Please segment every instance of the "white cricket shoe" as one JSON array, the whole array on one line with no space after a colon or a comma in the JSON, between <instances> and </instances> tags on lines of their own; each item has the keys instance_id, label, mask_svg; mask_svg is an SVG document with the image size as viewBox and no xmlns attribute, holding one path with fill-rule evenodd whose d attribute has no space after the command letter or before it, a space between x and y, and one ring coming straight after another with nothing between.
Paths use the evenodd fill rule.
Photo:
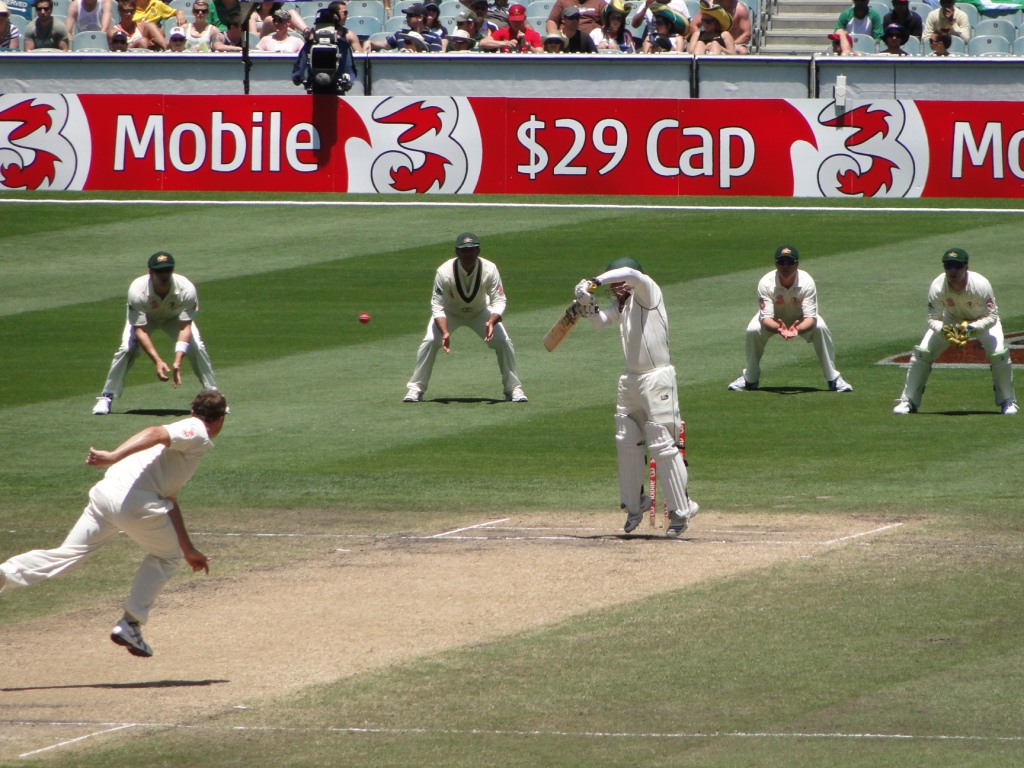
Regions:
<instances>
[{"instance_id":1,"label":"white cricket shoe","mask_svg":"<svg viewBox=\"0 0 1024 768\"><path fill-rule=\"evenodd\" d=\"M745 380L744 376L741 376L728 385L728 390L737 391L752 391L757 390L759 385L758 382L749 382Z\"/></svg>"},{"instance_id":2,"label":"white cricket shoe","mask_svg":"<svg viewBox=\"0 0 1024 768\"><path fill-rule=\"evenodd\" d=\"M131 621L123 617L112 630L110 637L113 642L126 648L132 655L140 657L153 657L153 650L143 639L138 622Z\"/></svg>"},{"instance_id":3,"label":"white cricket shoe","mask_svg":"<svg viewBox=\"0 0 1024 768\"><path fill-rule=\"evenodd\" d=\"M828 383L829 389L830 391L839 392L852 392L854 388L843 379L841 375L839 375L833 380Z\"/></svg>"},{"instance_id":4,"label":"white cricket shoe","mask_svg":"<svg viewBox=\"0 0 1024 768\"><path fill-rule=\"evenodd\" d=\"M666 536L671 537L677 537L687 530L689 523L699 512L699 506L693 499L688 499L689 511L685 514L675 511L670 511L670 521L669 526L666 532Z\"/></svg>"},{"instance_id":5,"label":"white cricket shoe","mask_svg":"<svg viewBox=\"0 0 1024 768\"><path fill-rule=\"evenodd\" d=\"M414 386L410 386L407 388L407 392L402 402L418 402L422 401L422 393Z\"/></svg>"},{"instance_id":6,"label":"white cricket shoe","mask_svg":"<svg viewBox=\"0 0 1024 768\"><path fill-rule=\"evenodd\" d=\"M906 415L916 413L917 407L908 400L901 399L893 409L893 414L900 415Z\"/></svg>"},{"instance_id":7,"label":"white cricket shoe","mask_svg":"<svg viewBox=\"0 0 1024 768\"><path fill-rule=\"evenodd\" d=\"M627 518L624 527L624 532L628 534L634 531L640 524L643 520L645 515L651 508L653 504L652 498L645 494L641 496L639 512L633 513L627 511Z\"/></svg>"},{"instance_id":8,"label":"white cricket shoe","mask_svg":"<svg viewBox=\"0 0 1024 768\"><path fill-rule=\"evenodd\" d=\"M1006 400L1001 405L1001 414L1010 416L1018 414L1018 406L1016 402L1012 400Z\"/></svg>"},{"instance_id":9,"label":"white cricket shoe","mask_svg":"<svg viewBox=\"0 0 1024 768\"><path fill-rule=\"evenodd\" d=\"M93 415L107 415L111 412L112 396L104 394L97 398L97 401L92 411Z\"/></svg>"},{"instance_id":10,"label":"white cricket shoe","mask_svg":"<svg viewBox=\"0 0 1024 768\"><path fill-rule=\"evenodd\" d=\"M521 386L517 386L510 392L505 394L506 401L513 402L527 402L528 399Z\"/></svg>"}]
</instances>

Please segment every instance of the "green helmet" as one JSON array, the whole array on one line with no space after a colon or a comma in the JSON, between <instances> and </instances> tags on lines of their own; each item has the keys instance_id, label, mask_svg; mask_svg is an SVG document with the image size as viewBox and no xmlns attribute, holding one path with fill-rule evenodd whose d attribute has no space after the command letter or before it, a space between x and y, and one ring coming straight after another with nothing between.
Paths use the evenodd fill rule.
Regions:
<instances>
[{"instance_id":1,"label":"green helmet","mask_svg":"<svg viewBox=\"0 0 1024 768\"><path fill-rule=\"evenodd\" d=\"M610 271L617 268L626 267L634 269L644 274L644 271L641 265L637 260L630 257L621 257L610 262L605 271Z\"/></svg>"}]
</instances>

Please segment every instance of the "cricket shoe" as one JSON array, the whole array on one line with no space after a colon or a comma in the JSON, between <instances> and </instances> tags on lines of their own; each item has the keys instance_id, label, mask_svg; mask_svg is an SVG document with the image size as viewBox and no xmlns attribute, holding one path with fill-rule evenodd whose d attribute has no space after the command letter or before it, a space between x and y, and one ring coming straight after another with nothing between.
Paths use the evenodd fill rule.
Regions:
<instances>
[{"instance_id":1,"label":"cricket shoe","mask_svg":"<svg viewBox=\"0 0 1024 768\"><path fill-rule=\"evenodd\" d=\"M97 401L92 411L93 415L107 415L111 412L112 396L107 394L104 394L97 398Z\"/></svg>"},{"instance_id":2,"label":"cricket shoe","mask_svg":"<svg viewBox=\"0 0 1024 768\"><path fill-rule=\"evenodd\" d=\"M139 623L122 618L112 630L110 637L113 642L126 648L132 655L140 657L153 657L153 650L145 641L142 636Z\"/></svg>"},{"instance_id":3,"label":"cricket shoe","mask_svg":"<svg viewBox=\"0 0 1024 768\"><path fill-rule=\"evenodd\" d=\"M418 402L422 401L422 393L415 386L410 386L407 388L407 392L402 402Z\"/></svg>"},{"instance_id":4,"label":"cricket shoe","mask_svg":"<svg viewBox=\"0 0 1024 768\"><path fill-rule=\"evenodd\" d=\"M917 412L917 407L911 402L909 400L901 399L893 409L893 414L900 415L907 415Z\"/></svg>"},{"instance_id":5,"label":"cricket shoe","mask_svg":"<svg viewBox=\"0 0 1024 768\"><path fill-rule=\"evenodd\" d=\"M640 524L643 520L645 515L651 508L653 504L652 498L646 495L642 495L640 501L640 507L638 512L634 513L627 511L627 518L624 527L624 532L628 534L634 531ZM626 505L622 505L624 509Z\"/></svg>"},{"instance_id":6,"label":"cricket shoe","mask_svg":"<svg viewBox=\"0 0 1024 768\"><path fill-rule=\"evenodd\" d=\"M688 499L689 511L685 514L675 511L670 511L670 523L665 535L672 538L677 537L687 530L690 520L698 514L699 510L699 506L693 499Z\"/></svg>"},{"instance_id":7,"label":"cricket shoe","mask_svg":"<svg viewBox=\"0 0 1024 768\"><path fill-rule=\"evenodd\" d=\"M839 375L833 380L828 383L829 391L840 392L852 392L854 388L843 379L841 375Z\"/></svg>"},{"instance_id":8,"label":"cricket shoe","mask_svg":"<svg viewBox=\"0 0 1024 768\"><path fill-rule=\"evenodd\" d=\"M516 386L511 392L505 393L505 399L509 402L525 402L529 401L521 386Z\"/></svg>"},{"instance_id":9,"label":"cricket shoe","mask_svg":"<svg viewBox=\"0 0 1024 768\"><path fill-rule=\"evenodd\" d=\"M759 386L759 382L749 382L745 380L744 376L741 376L728 385L728 390L735 391L752 391L757 390Z\"/></svg>"},{"instance_id":10,"label":"cricket shoe","mask_svg":"<svg viewBox=\"0 0 1024 768\"><path fill-rule=\"evenodd\" d=\"M1012 400L1006 400L1001 405L1001 414L1010 416L1018 414L1018 406L1016 402Z\"/></svg>"}]
</instances>

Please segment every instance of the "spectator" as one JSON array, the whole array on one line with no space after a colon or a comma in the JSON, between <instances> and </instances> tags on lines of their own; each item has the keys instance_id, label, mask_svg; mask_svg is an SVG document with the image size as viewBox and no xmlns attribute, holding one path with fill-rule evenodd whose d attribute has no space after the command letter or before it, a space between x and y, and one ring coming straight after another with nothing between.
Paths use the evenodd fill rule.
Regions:
<instances>
[{"instance_id":1,"label":"spectator","mask_svg":"<svg viewBox=\"0 0 1024 768\"><path fill-rule=\"evenodd\" d=\"M971 27L969 19L966 13L955 7L955 0L940 0L940 7L930 12L925 21L923 31L923 36L929 36L945 27L950 34L961 38L965 44L971 40Z\"/></svg>"},{"instance_id":2,"label":"spectator","mask_svg":"<svg viewBox=\"0 0 1024 768\"><path fill-rule=\"evenodd\" d=\"M492 34L499 29L499 25L490 20L490 7L487 0L473 0L469 4L471 10L476 14L478 21L478 29L481 39L487 38Z\"/></svg>"},{"instance_id":3,"label":"spectator","mask_svg":"<svg viewBox=\"0 0 1024 768\"><path fill-rule=\"evenodd\" d=\"M236 14L240 17L244 14L239 0L214 0L210 16L209 22L217 26L223 32L227 33L229 25L230 18Z\"/></svg>"},{"instance_id":4,"label":"spectator","mask_svg":"<svg viewBox=\"0 0 1024 768\"><path fill-rule=\"evenodd\" d=\"M72 0L69 6L65 24L66 28L72 37L79 32L88 31L101 31L105 33L109 30L112 18L113 5L111 0Z\"/></svg>"},{"instance_id":5,"label":"spectator","mask_svg":"<svg viewBox=\"0 0 1024 768\"><path fill-rule=\"evenodd\" d=\"M440 21L440 11L437 3L431 1L424 4L424 28L441 39L442 43L442 53L447 47L447 41L448 31Z\"/></svg>"},{"instance_id":6,"label":"spectator","mask_svg":"<svg viewBox=\"0 0 1024 768\"><path fill-rule=\"evenodd\" d=\"M494 0L493 5L489 5L487 15L488 22L493 25L498 29L500 29L508 26L508 13L509 11L508 0Z\"/></svg>"},{"instance_id":7,"label":"spectator","mask_svg":"<svg viewBox=\"0 0 1024 768\"><path fill-rule=\"evenodd\" d=\"M591 36L599 50L618 50L630 53L636 53L636 45L632 34L626 26L627 12L621 0L611 0L605 7L602 14L603 20L601 29L594 31Z\"/></svg>"},{"instance_id":8,"label":"spectator","mask_svg":"<svg viewBox=\"0 0 1024 768\"><path fill-rule=\"evenodd\" d=\"M904 27L897 23L887 25L883 34L884 49L878 51L883 54L905 56L910 55L901 47L909 40L909 35Z\"/></svg>"},{"instance_id":9,"label":"spectator","mask_svg":"<svg viewBox=\"0 0 1024 768\"><path fill-rule=\"evenodd\" d=\"M640 29L646 22L648 34L654 27L654 11L666 7L670 8L689 22L691 22L689 9L684 0L671 0L667 3L662 3L657 0L646 0L642 3L637 4L637 10L630 23L634 29ZM684 41L687 33L684 33Z\"/></svg>"},{"instance_id":10,"label":"spectator","mask_svg":"<svg viewBox=\"0 0 1024 768\"><path fill-rule=\"evenodd\" d=\"M931 34L928 39L931 51L930 56L951 56L952 37L948 31L941 30Z\"/></svg>"},{"instance_id":11,"label":"spectator","mask_svg":"<svg viewBox=\"0 0 1024 768\"><path fill-rule=\"evenodd\" d=\"M476 41L470 33L463 29L457 29L447 37L448 43L447 52L467 52L474 51L477 45Z\"/></svg>"},{"instance_id":12,"label":"spectator","mask_svg":"<svg viewBox=\"0 0 1024 768\"><path fill-rule=\"evenodd\" d=\"M687 19L681 17L666 6L656 9L653 15L653 21L650 33L642 46L642 53L684 52L686 43L686 33L689 29L689 23Z\"/></svg>"},{"instance_id":13,"label":"spectator","mask_svg":"<svg viewBox=\"0 0 1024 768\"><path fill-rule=\"evenodd\" d=\"M552 32L559 31L561 23L564 19L564 11L571 8L578 12L578 29L588 36L601 27L602 14L605 4L605 0L584 0L580 3L575 0L556 0L549 14L546 24L546 32ZM572 45L572 37L563 31L562 32L570 42L570 53Z\"/></svg>"},{"instance_id":14,"label":"spectator","mask_svg":"<svg viewBox=\"0 0 1024 768\"><path fill-rule=\"evenodd\" d=\"M186 46L190 51L207 52L213 51L216 43L224 41L223 35L217 27L209 22L209 6L207 0L195 0L191 10L195 20L184 28L186 36Z\"/></svg>"},{"instance_id":15,"label":"spectator","mask_svg":"<svg viewBox=\"0 0 1024 768\"><path fill-rule=\"evenodd\" d=\"M108 44L110 52L126 52L128 49L128 39L126 33L120 29L111 33Z\"/></svg>"},{"instance_id":16,"label":"spectator","mask_svg":"<svg viewBox=\"0 0 1024 768\"><path fill-rule=\"evenodd\" d=\"M422 35L414 31L410 31L405 33L399 33L398 38L401 43L401 47L396 50L402 53L428 53L429 49Z\"/></svg>"},{"instance_id":17,"label":"spectator","mask_svg":"<svg viewBox=\"0 0 1024 768\"><path fill-rule=\"evenodd\" d=\"M187 20L183 11L174 9L159 0L136 0L136 10L133 18L137 22L145 21L159 25L164 19L175 18L176 26L186 26Z\"/></svg>"},{"instance_id":18,"label":"spectator","mask_svg":"<svg viewBox=\"0 0 1024 768\"><path fill-rule=\"evenodd\" d=\"M162 32L156 25L149 22L136 22L134 18L136 7L136 0L118 0L118 23L110 28L111 40L118 31L125 34L128 48L140 48L150 50L163 50L166 46L166 42Z\"/></svg>"},{"instance_id":19,"label":"spectator","mask_svg":"<svg viewBox=\"0 0 1024 768\"><path fill-rule=\"evenodd\" d=\"M749 54L749 44L752 34L751 18L747 6L737 0L718 0L717 5L721 6L732 18L732 24L728 31L733 38L737 54ZM701 13L699 12L690 21L691 27L700 25ZM701 6L707 4L702 2Z\"/></svg>"},{"instance_id":20,"label":"spectator","mask_svg":"<svg viewBox=\"0 0 1024 768\"><path fill-rule=\"evenodd\" d=\"M892 0L892 11L883 18L883 28L887 28L890 24L898 24L904 28L907 32L908 36L913 36L920 39L923 34L923 22L919 14L910 10L909 5L909 0Z\"/></svg>"},{"instance_id":21,"label":"spectator","mask_svg":"<svg viewBox=\"0 0 1024 768\"><path fill-rule=\"evenodd\" d=\"M545 53L564 53L568 45L568 41L561 33L556 32L547 34L543 41L543 49Z\"/></svg>"},{"instance_id":22,"label":"spectator","mask_svg":"<svg viewBox=\"0 0 1024 768\"><path fill-rule=\"evenodd\" d=\"M0 0L0 48L19 50L21 46L21 36L20 29L15 25L10 22L10 12L5 0Z\"/></svg>"},{"instance_id":23,"label":"spectator","mask_svg":"<svg viewBox=\"0 0 1024 768\"><path fill-rule=\"evenodd\" d=\"M296 53L303 48L303 41L290 34L290 19L288 11L283 9L278 9L274 14L273 22L275 27L274 33L261 38L255 49L270 52L289 53Z\"/></svg>"},{"instance_id":24,"label":"spectator","mask_svg":"<svg viewBox=\"0 0 1024 768\"><path fill-rule=\"evenodd\" d=\"M844 33L841 41L842 55L850 55L853 51L850 35L855 34L870 35L876 42L881 39L883 28L881 18L876 11L869 7L869 0L853 0L853 6L845 10L839 15L834 31Z\"/></svg>"},{"instance_id":25,"label":"spectator","mask_svg":"<svg viewBox=\"0 0 1024 768\"><path fill-rule=\"evenodd\" d=\"M66 28L63 23L53 18L53 0L35 0L34 7L37 17L26 27L24 35L24 51L52 49L64 51L69 50L69 37Z\"/></svg>"},{"instance_id":26,"label":"spectator","mask_svg":"<svg viewBox=\"0 0 1024 768\"><path fill-rule=\"evenodd\" d=\"M249 31L262 37L274 34L275 30L274 21L274 13L282 9L284 4L279 2L260 2L250 17ZM294 7L286 10L289 17L289 27L294 30L304 35L308 31L308 26Z\"/></svg>"},{"instance_id":27,"label":"spectator","mask_svg":"<svg viewBox=\"0 0 1024 768\"><path fill-rule=\"evenodd\" d=\"M472 11L468 9L463 9L453 18L456 26L456 31L460 30L466 32L470 38L474 40L474 45L478 44L481 38L477 35L478 25L478 20L476 14Z\"/></svg>"},{"instance_id":28,"label":"spectator","mask_svg":"<svg viewBox=\"0 0 1024 768\"><path fill-rule=\"evenodd\" d=\"M826 55L834 55L834 56L849 55L842 52L842 40L844 39L844 35L838 32L833 32L827 36L830 42L831 46L830 50L828 51Z\"/></svg>"},{"instance_id":29,"label":"spectator","mask_svg":"<svg viewBox=\"0 0 1024 768\"><path fill-rule=\"evenodd\" d=\"M700 5L700 12L697 17L698 21L692 27L689 43L689 51L694 55L710 54L735 55L736 51L735 43L730 31L733 23L732 16L721 6L716 4L711 5L701 0Z\"/></svg>"},{"instance_id":30,"label":"spectator","mask_svg":"<svg viewBox=\"0 0 1024 768\"><path fill-rule=\"evenodd\" d=\"M185 28L177 26L171 29L167 38L167 52L179 53L188 51Z\"/></svg>"},{"instance_id":31,"label":"spectator","mask_svg":"<svg viewBox=\"0 0 1024 768\"><path fill-rule=\"evenodd\" d=\"M386 41L373 41L368 43L369 49L389 49L394 50L406 47L406 42L402 36L410 32L415 32L423 41L429 52L438 52L442 50L442 39L425 28L425 19L424 6L420 3L416 3L404 9L406 20L406 26L402 28L395 34L388 36ZM352 48L356 51L362 51L362 46ZM412 45L417 45L414 41Z\"/></svg>"},{"instance_id":32,"label":"spectator","mask_svg":"<svg viewBox=\"0 0 1024 768\"><path fill-rule=\"evenodd\" d=\"M221 41L214 43L214 51L219 52L241 52L243 48L243 37L242 18L240 13L232 13L226 17L223 33Z\"/></svg>"},{"instance_id":33,"label":"spectator","mask_svg":"<svg viewBox=\"0 0 1024 768\"><path fill-rule=\"evenodd\" d=\"M539 34L526 24L526 7L520 4L509 6L508 13L509 26L495 31L479 45L481 50L492 51L527 53L536 53L543 52L543 44Z\"/></svg>"},{"instance_id":34,"label":"spectator","mask_svg":"<svg viewBox=\"0 0 1024 768\"><path fill-rule=\"evenodd\" d=\"M561 34L568 40L565 53L596 53L597 47L588 33L584 33L580 28L582 20L581 11L576 6L570 6L565 9L562 16Z\"/></svg>"}]
</instances>

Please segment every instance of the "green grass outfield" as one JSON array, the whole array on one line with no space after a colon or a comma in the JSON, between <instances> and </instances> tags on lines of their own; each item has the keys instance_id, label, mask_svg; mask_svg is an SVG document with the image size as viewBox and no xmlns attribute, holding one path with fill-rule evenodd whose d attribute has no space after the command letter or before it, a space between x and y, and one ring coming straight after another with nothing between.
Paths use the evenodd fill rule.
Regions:
<instances>
[{"instance_id":1,"label":"green grass outfield","mask_svg":"<svg viewBox=\"0 0 1024 768\"><path fill-rule=\"evenodd\" d=\"M358 675L261 709L260 724L289 731L182 730L12 763L69 766L303 765L404 766L1020 766L1024 761L1022 658L1024 571L1019 473L1022 420L998 416L987 369L934 371L919 415L891 416L906 372L876 361L911 348L924 333L925 294L947 246L967 248L972 267L992 281L1006 333L1024 330L1024 215L1015 204L971 201L911 202L817 203L781 200L562 198L327 198L366 206L222 205L236 196L190 195L191 204L81 204L15 203L0 195L0 560L27 549L56 545L75 519L97 474L83 463L89 445L112 447L133 432L185 409L198 385L189 371L182 391L157 383L147 360L140 360L108 419L90 416L123 327L125 291L152 251L168 249L201 293L200 328L232 411L222 435L181 499L189 523L221 531L434 530L477 522L481 515L570 509L597 514L618 506L612 412L622 357L617 332L579 327L553 355L539 341L572 297L572 287L619 255L634 255L665 290L687 436L691 491L707 511L924 517L928 547L901 534L827 558L790 563L598 612L483 647L458 649L389 671ZM493 355L467 329L453 335L453 355L440 358L424 404L400 402L428 316L432 274L463 230L473 230L501 271L509 301L506 319L529 404L505 404ZM743 330L756 308L755 286L780 243L795 244L819 288L819 307L835 338L838 366L855 391L828 394L810 345L770 343L758 393L726 392L743 367ZM0 596L0 624L7 626L103 602L125 590L138 552L116 546L70 577ZM287 561L297 555L284 545L218 559L215 576ZM82 203L100 195L53 196Z\"/></svg>"}]
</instances>

